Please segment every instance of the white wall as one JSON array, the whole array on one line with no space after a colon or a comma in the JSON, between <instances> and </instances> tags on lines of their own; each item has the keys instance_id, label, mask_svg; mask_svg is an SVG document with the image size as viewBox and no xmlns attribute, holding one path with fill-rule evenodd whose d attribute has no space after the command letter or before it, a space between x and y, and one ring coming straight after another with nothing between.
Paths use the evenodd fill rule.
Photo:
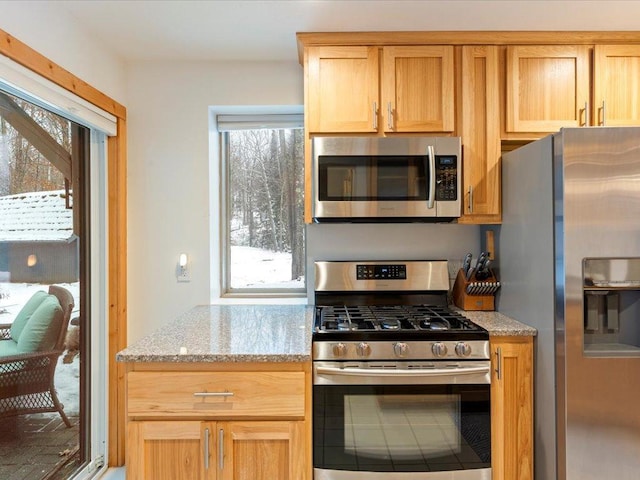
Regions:
<instances>
[{"instance_id":1,"label":"white wall","mask_svg":"<svg viewBox=\"0 0 640 480\"><path fill-rule=\"evenodd\" d=\"M53 2L41 1L28 1L0 0L0 28L70 72L120 103L126 106L125 83L125 63L112 53L107 45L100 42L87 30Z\"/></svg>"},{"instance_id":2,"label":"white wall","mask_svg":"<svg viewBox=\"0 0 640 480\"><path fill-rule=\"evenodd\" d=\"M218 213L209 211L209 168L208 107L216 105L301 105L303 97L302 67L295 60L289 63L233 62L207 63L136 63L129 68L127 92L128 96L129 168L128 172L129 256L128 298L129 340L133 341L159 327L195 305L209 303L209 238L209 220ZM174 273L180 252L187 252L191 259L192 280L188 283L178 283Z\"/></svg>"}]
</instances>

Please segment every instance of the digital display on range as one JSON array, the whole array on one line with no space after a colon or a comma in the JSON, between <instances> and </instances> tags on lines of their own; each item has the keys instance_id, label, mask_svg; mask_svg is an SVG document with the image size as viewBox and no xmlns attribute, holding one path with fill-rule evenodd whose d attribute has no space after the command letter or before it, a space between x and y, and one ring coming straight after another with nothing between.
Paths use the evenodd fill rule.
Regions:
<instances>
[{"instance_id":1,"label":"digital display on range","mask_svg":"<svg viewBox=\"0 0 640 480\"><path fill-rule=\"evenodd\" d=\"M384 279L389 279L406 280L406 264L369 265L364 265L360 264L356 266L357 280Z\"/></svg>"}]
</instances>

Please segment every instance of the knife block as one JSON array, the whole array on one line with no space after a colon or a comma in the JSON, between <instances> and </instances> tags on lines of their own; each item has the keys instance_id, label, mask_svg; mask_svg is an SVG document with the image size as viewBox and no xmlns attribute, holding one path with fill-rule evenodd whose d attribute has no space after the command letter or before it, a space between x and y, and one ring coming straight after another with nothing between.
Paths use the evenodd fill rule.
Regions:
<instances>
[{"instance_id":1,"label":"knife block","mask_svg":"<svg viewBox=\"0 0 640 480\"><path fill-rule=\"evenodd\" d=\"M489 277L483 280L479 280L475 278L475 273L468 281L462 269L459 269L454 285L452 295L454 304L461 309L471 311L491 311L495 310L495 294L499 288L498 282L492 270L489 269ZM489 286L492 293L475 294L469 293L470 285L475 282L487 282L494 285Z\"/></svg>"}]
</instances>

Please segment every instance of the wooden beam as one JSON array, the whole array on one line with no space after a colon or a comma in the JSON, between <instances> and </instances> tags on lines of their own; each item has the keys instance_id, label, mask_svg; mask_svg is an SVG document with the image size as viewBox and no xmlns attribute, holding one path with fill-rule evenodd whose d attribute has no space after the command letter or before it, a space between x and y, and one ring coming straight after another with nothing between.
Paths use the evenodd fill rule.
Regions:
<instances>
[{"instance_id":1,"label":"wooden beam","mask_svg":"<svg viewBox=\"0 0 640 480\"><path fill-rule=\"evenodd\" d=\"M116 466L123 465L125 461L125 440L126 436L125 411L125 366L115 361L116 354L127 346L127 286L126 282L127 260L127 219L126 208L127 202L126 179L126 119L118 119L117 136L108 138L109 228L109 316L111 320L109 326L109 385L112 390L109 396L109 465Z\"/></svg>"},{"instance_id":2,"label":"wooden beam","mask_svg":"<svg viewBox=\"0 0 640 480\"><path fill-rule=\"evenodd\" d=\"M23 137L60 171L68 181L72 181L72 158L70 153L63 147L45 130L28 115L16 102L3 92L0 92L0 109L3 113L2 115L13 127Z\"/></svg>"}]
</instances>

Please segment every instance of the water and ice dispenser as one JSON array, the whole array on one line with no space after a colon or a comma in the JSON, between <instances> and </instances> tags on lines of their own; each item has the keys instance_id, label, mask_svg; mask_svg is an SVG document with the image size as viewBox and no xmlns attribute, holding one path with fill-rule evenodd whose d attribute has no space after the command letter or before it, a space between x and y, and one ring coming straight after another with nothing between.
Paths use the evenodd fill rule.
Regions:
<instances>
[{"instance_id":1,"label":"water and ice dispenser","mask_svg":"<svg viewBox=\"0 0 640 480\"><path fill-rule=\"evenodd\" d=\"M583 262L584 322L584 354L588 356L640 356L640 258L585 258Z\"/></svg>"}]
</instances>

